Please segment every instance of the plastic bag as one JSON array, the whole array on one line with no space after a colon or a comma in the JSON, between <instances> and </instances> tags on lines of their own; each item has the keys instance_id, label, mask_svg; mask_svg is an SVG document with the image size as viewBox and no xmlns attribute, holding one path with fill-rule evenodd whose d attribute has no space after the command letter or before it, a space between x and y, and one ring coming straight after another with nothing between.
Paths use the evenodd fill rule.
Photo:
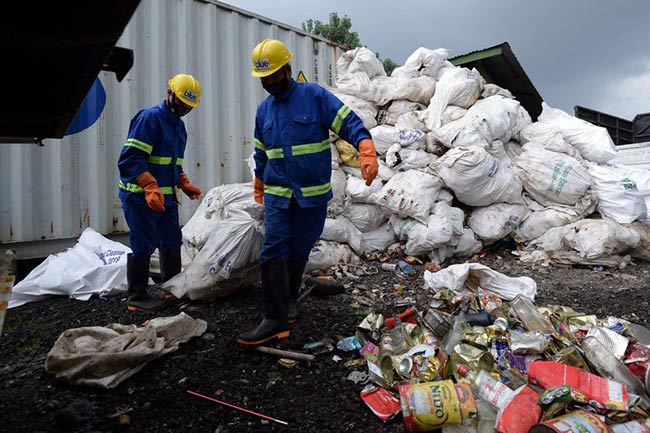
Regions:
<instances>
[{"instance_id":1,"label":"plastic bag","mask_svg":"<svg viewBox=\"0 0 650 433\"><path fill-rule=\"evenodd\" d=\"M602 216L611 218L620 223L630 223L636 220L641 220L646 219L647 209L644 197L637 188L636 183L625 174L624 170L618 170L614 167L606 166L600 166L592 162L589 166L589 173L593 179L593 187L598 198L598 203L597 210Z\"/></svg>"},{"instance_id":2,"label":"plastic bag","mask_svg":"<svg viewBox=\"0 0 650 433\"><path fill-rule=\"evenodd\" d=\"M388 219L386 212L381 206L369 204L357 204L353 203L346 206L342 214L358 229L362 232L367 232L375 229L386 222Z\"/></svg>"},{"instance_id":3,"label":"plastic bag","mask_svg":"<svg viewBox=\"0 0 650 433\"><path fill-rule=\"evenodd\" d=\"M565 140L579 151L583 158L596 163L604 164L616 156L616 152L614 144L606 128L596 126L588 122L569 115L561 110L553 108L542 102L542 112L538 120L543 123L552 125L558 128Z\"/></svg>"},{"instance_id":4,"label":"plastic bag","mask_svg":"<svg viewBox=\"0 0 650 433\"><path fill-rule=\"evenodd\" d=\"M394 100L388 107L385 112L385 116L382 120L382 124L395 125L400 117L404 114L422 110L426 107L419 103L406 100Z\"/></svg>"},{"instance_id":5,"label":"plastic bag","mask_svg":"<svg viewBox=\"0 0 650 433\"><path fill-rule=\"evenodd\" d=\"M430 174L415 170L410 170L405 172L401 172L394 175L383 188L371 197L374 202L381 205L393 212L404 217L411 217L421 222L426 222L431 209L441 192L442 184L438 178Z\"/></svg>"},{"instance_id":6,"label":"plastic bag","mask_svg":"<svg viewBox=\"0 0 650 433\"><path fill-rule=\"evenodd\" d=\"M575 205L593 184L587 169L577 160L565 154L547 151L540 145L532 142L523 145L523 151L516 161L513 169L522 181L525 190L539 203L545 206L554 204Z\"/></svg>"},{"instance_id":7,"label":"plastic bag","mask_svg":"<svg viewBox=\"0 0 650 433\"><path fill-rule=\"evenodd\" d=\"M253 185L252 181L247 183L231 184L217 186L211 189L207 192L196 210L190 219L182 228L183 238L183 242L190 247L200 250L203 246L214 229L216 229L220 222L235 215L247 215L246 209L255 205L254 198Z\"/></svg>"},{"instance_id":8,"label":"plastic bag","mask_svg":"<svg viewBox=\"0 0 650 433\"><path fill-rule=\"evenodd\" d=\"M335 242L323 241L322 240L316 242L309 255L309 260L305 268L305 272L310 272L314 270L320 270L324 271L339 263L359 263L360 261L359 257L355 255L348 245Z\"/></svg>"},{"instance_id":9,"label":"plastic bag","mask_svg":"<svg viewBox=\"0 0 650 433\"><path fill-rule=\"evenodd\" d=\"M585 218L594 212L598 201L594 192L590 190L574 206L556 205L542 206L524 194L524 199L527 205L532 212L521 224L516 230L518 238L525 241L533 240L541 236L552 228L564 226Z\"/></svg>"},{"instance_id":10,"label":"plastic bag","mask_svg":"<svg viewBox=\"0 0 650 433\"><path fill-rule=\"evenodd\" d=\"M76 245L64 252L48 256L42 263L35 268L21 281L14 286L8 304L9 309L20 306L26 303L41 300L50 295L66 295L78 300L88 300L93 294L105 295L115 291L125 291L127 287L126 278L126 270L127 254L131 253L131 249L123 244L107 239L91 228L87 228L82 233Z\"/></svg>"},{"instance_id":11,"label":"plastic bag","mask_svg":"<svg viewBox=\"0 0 650 433\"><path fill-rule=\"evenodd\" d=\"M474 209L468 221L470 227L480 239L489 244L504 238L513 232L517 230L520 225L527 218L530 213L528 207L522 204L514 204L498 203L490 206L477 208Z\"/></svg>"},{"instance_id":12,"label":"plastic bag","mask_svg":"<svg viewBox=\"0 0 650 433\"><path fill-rule=\"evenodd\" d=\"M340 75L349 74L365 74L368 78L372 78L376 76L386 76L383 65L374 52L365 47L360 47L344 52L337 61L337 70Z\"/></svg>"},{"instance_id":13,"label":"plastic bag","mask_svg":"<svg viewBox=\"0 0 650 433\"><path fill-rule=\"evenodd\" d=\"M484 148L474 146L467 148L457 148L449 150L433 164L435 169L447 187L454 191L457 198L462 202L471 206L487 206L491 204L500 202L511 203L517 203L521 202L522 187L521 183L511 170L487 152Z\"/></svg>"},{"instance_id":14,"label":"plastic bag","mask_svg":"<svg viewBox=\"0 0 650 433\"><path fill-rule=\"evenodd\" d=\"M427 167L437 160L437 156L421 150L415 150L407 148L403 148L399 144L395 144L386 151L386 163L388 167L397 170L404 171L414 169Z\"/></svg>"},{"instance_id":15,"label":"plastic bag","mask_svg":"<svg viewBox=\"0 0 650 433\"><path fill-rule=\"evenodd\" d=\"M425 139L425 133L420 130L402 130L390 125L379 125L371 130L370 131L371 135L375 144L376 151L380 155L384 155L391 146L396 143L402 146L408 146L418 142L418 147L424 147Z\"/></svg>"},{"instance_id":16,"label":"plastic bag","mask_svg":"<svg viewBox=\"0 0 650 433\"><path fill-rule=\"evenodd\" d=\"M436 86L436 90L429 103L426 125L430 130L434 130L440 127L443 112L448 105L454 105L467 108L473 105L477 100L481 93L484 81L476 69L471 70L464 68L457 68L445 72L439 80Z\"/></svg>"},{"instance_id":17,"label":"plastic bag","mask_svg":"<svg viewBox=\"0 0 650 433\"><path fill-rule=\"evenodd\" d=\"M530 243L527 249L537 249L548 251L572 249L580 253L582 257L593 259L616 254L621 254L631 249L637 248L640 244L641 239L639 233L632 229L623 226L611 219L584 219L568 225L551 229L541 236Z\"/></svg>"},{"instance_id":18,"label":"plastic bag","mask_svg":"<svg viewBox=\"0 0 650 433\"><path fill-rule=\"evenodd\" d=\"M469 108L463 117L455 121L446 124L434 132L439 141L449 147L469 146L474 145L486 147L495 140L506 142L513 138L518 139L520 131L532 122L527 112L523 109L518 101L497 95L478 101Z\"/></svg>"},{"instance_id":19,"label":"plastic bag","mask_svg":"<svg viewBox=\"0 0 650 433\"><path fill-rule=\"evenodd\" d=\"M407 58L403 66L394 69L390 76L400 78L413 78L424 75L435 78L442 67L447 65L446 61L450 54L450 50L442 48L433 50L423 47L419 47Z\"/></svg>"},{"instance_id":20,"label":"plastic bag","mask_svg":"<svg viewBox=\"0 0 650 433\"><path fill-rule=\"evenodd\" d=\"M373 194L380 191L383 186L381 180L375 178L369 187L366 185L365 180L354 176L348 176L345 191L353 202L362 203L375 203L375 199L373 198Z\"/></svg>"},{"instance_id":21,"label":"plastic bag","mask_svg":"<svg viewBox=\"0 0 650 433\"><path fill-rule=\"evenodd\" d=\"M210 300L226 296L257 279L257 269L260 250L263 240L263 211L258 204L258 208L250 209L248 215L236 215L220 222L210 233L207 241L189 264L186 269L161 285L162 289L171 292L178 298L186 297L190 299Z\"/></svg>"},{"instance_id":22,"label":"plastic bag","mask_svg":"<svg viewBox=\"0 0 650 433\"><path fill-rule=\"evenodd\" d=\"M452 265L446 268L433 273L428 270L424 272L424 279L426 284L429 289L437 292L443 289L447 289L457 292L467 288L478 293L479 288L489 291L507 301L514 299L517 295L521 294L533 300L537 290L537 286L534 280L528 277L509 277L491 269L484 265L476 263L466 263L464 264Z\"/></svg>"}]
</instances>

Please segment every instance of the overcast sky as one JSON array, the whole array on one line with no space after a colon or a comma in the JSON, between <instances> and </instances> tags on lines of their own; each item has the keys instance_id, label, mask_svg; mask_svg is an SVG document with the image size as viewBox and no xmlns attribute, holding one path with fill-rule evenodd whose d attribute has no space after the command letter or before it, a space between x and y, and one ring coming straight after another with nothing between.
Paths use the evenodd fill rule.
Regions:
<instances>
[{"instance_id":1,"label":"overcast sky","mask_svg":"<svg viewBox=\"0 0 650 433\"><path fill-rule=\"evenodd\" d=\"M650 112L650 0L415 0L411 1L353 0L225 0L233 5L299 28L310 17L327 23L330 11L349 16L352 21L352 30L358 32L362 43L385 58L390 58L400 65L417 47L452 49L452 57L508 41L521 64L545 101L572 114L574 105L580 105L629 119L639 113Z\"/></svg>"}]
</instances>

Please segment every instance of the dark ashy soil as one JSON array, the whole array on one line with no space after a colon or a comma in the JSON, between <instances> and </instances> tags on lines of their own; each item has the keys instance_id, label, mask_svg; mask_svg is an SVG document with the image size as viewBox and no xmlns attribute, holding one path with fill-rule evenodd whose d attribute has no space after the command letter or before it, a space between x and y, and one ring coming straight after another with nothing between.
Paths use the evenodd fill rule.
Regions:
<instances>
[{"instance_id":1,"label":"dark ashy soil","mask_svg":"<svg viewBox=\"0 0 650 433\"><path fill-rule=\"evenodd\" d=\"M208 333L181 346L178 351L155 361L114 389L104 390L69 386L58 382L44 370L45 357L59 335L68 328L114 323L139 324L151 316L127 313L123 297L107 299L94 298L87 302L61 298L53 298L8 311L4 334L0 339L0 432L207 432L402 432L401 416L385 424L374 416L358 396L363 386L345 379L352 370L366 371L365 366L346 366L346 361L357 359L358 353L335 350L319 355L311 365L301 362L291 368L283 366L276 357L240 349L234 341L238 333L256 325L261 316L260 287L252 287L226 299L196 308L184 309L190 316L208 321ZM508 275L533 277L538 283L537 305L560 304L603 318L611 314L643 325L650 326L650 264L641 263L619 271L601 271L590 268L560 268L524 267L506 249L484 257L481 262ZM409 296L424 307L430 296L423 287L422 266L416 266L416 276L405 281L385 271L356 280L346 279L347 293L326 299L309 297L301 309L301 318L292 329L291 337L273 346L288 349L301 349L304 344L328 338L335 343L341 337L353 335L355 327L369 311L391 314L403 310L394 303ZM186 388L287 421L288 427L273 423L188 395ZM160 315L176 315L183 301L177 301ZM120 409L127 409L128 423L116 415ZM402 284L404 291L395 290L394 284ZM332 358L336 355L343 359L337 362Z\"/></svg>"}]
</instances>

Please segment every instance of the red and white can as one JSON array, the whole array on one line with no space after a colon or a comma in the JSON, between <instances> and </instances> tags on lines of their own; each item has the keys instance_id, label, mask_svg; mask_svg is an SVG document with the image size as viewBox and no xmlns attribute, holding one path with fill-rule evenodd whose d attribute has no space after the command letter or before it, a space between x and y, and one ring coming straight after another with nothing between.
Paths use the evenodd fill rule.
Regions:
<instances>
[{"instance_id":1,"label":"red and white can","mask_svg":"<svg viewBox=\"0 0 650 433\"><path fill-rule=\"evenodd\" d=\"M650 394L650 348L638 342L629 344L625 354L625 358L624 363L631 372L643 382L647 393Z\"/></svg>"}]
</instances>

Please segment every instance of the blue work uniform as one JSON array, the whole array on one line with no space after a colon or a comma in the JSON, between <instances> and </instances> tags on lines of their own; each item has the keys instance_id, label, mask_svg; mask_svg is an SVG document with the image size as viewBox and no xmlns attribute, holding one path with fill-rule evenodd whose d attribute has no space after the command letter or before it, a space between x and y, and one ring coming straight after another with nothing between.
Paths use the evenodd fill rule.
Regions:
<instances>
[{"instance_id":1,"label":"blue work uniform","mask_svg":"<svg viewBox=\"0 0 650 433\"><path fill-rule=\"evenodd\" d=\"M183 121L174 117L166 107L164 102L138 112L131 121L127 139L120 153L118 164L120 174L119 185L119 195L130 232L130 243L134 256L150 256L156 248L176 248L182 244L182 234L180 230L175 188L183 171L182 166L187 139L187 132ZM156 212L148 207L144 195L144 189L137 184L136 178L148 170L155 178L164 196L165 212Z\"/></svg>"},{"instance_id":2,"label":"blue work uniform","mask_svg":"<svg viewBox=\"0 0 650 433\"><path fill-rule=\"evenodd\" d=\"M273 259L287 260L293 264L301 266L307 263L310 251L322 232L327 212L327 202L333 197L331 187L331 151L329 137L329 129L358 149L359 141L372 137L360 118L348 107L326 89L311 83L298 83L292 79L290 86L284 94L278 97L270 95L258 106L255 125L255 176L264 182L265 225L265 237L260 256L260 263Z\"/></svg>"}]
</instances>

